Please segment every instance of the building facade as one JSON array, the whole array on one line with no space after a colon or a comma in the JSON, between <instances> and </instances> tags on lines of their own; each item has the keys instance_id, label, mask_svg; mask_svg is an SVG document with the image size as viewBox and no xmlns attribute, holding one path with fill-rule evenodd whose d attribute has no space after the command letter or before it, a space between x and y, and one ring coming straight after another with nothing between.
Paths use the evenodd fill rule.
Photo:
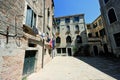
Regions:
<instances>
[{"instance_id":1,"label":"building facade","mask_svg":"<svg viewBox=\"0 0 120 80\"><path fill-rule=\"evenodd\" d=\"M108 49L106 36L105 29L103 23L103 21L101 15L95 19L91 24L87 24L86 26L87 28L88 42L91 47L90 51L90 55L96 56L99 55L103 55L99 53L102 53L100 52L107 53L108 53Z\"/></svg>"},{"instance_id":2,"label":"building facade","mask_svg":"<svg viewBox=\"0 0 120 80\"><path fill-rule=\"evenodd\" d=\"M119 28L120 24L120 19L119 14L120 16L119 9L120 11L119 5L120 7L120 1L119 0L113 1L115 0L99 0L100 5L101 9L101 13L104 21L106 23L104 23L107 35L108 40L108 44L111 51L112 52L118 57L119 57L120 53L120 26Z\"/></svg>"},{"instance_id":3,"label":"building facade","mask_svg":"<svg viewBox=\"0 0 120 80\"><path fill-rule=\"evenodd\" d=\"M45 8L43 7L44 5L44 0L43 1L39 0L10 0L12 1L1 0L0 3L0 52L1 50L0 57L0 80L20 80L24 77L29 75L40 70L44 64L45 65L51 58L49 52L48 52L49 50L45 48L43 48L45 44L43 44L43 37L42 33L45 33L45 31L43 31L43 26L46 27L47 27L46 24L48 22L45 22L45 26L43 25L43 21L45 15L44 14L44 10L47 6L49 4L50 6L48 6L50 9L50 16L52 16L53 10L53 1L51 0L49 0L49 3L46 1ZM50 26L52 23L52 17L50 17L49 20ZM46 18L45 21L49 17L45 17ZM45 13L46 15L46 10Z\"/></svg>"},{"instance_id":4,"label":"building facade","mask_svg":"<svg viewBox=\"0 0 120 80\"><path fill-rule=\"evenodd\" d=\"M56 34L55 32L56 36L56 52L57 54L55 55L70 55L70 56L74 55L75 49L77 49L82 46L86 44L87 44L87 40L86 31L85 25L84 14L77 14L79 15L74 15L59 17L55 18L57 24L56 29Z\"/></svg>"}]
</instances>

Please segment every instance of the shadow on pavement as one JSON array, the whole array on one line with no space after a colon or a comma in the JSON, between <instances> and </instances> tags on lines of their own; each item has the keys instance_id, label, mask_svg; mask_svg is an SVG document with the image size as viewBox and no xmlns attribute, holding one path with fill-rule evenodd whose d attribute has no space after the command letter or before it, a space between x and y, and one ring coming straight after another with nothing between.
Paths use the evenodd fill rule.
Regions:
<instances>
[{"instance_id":1,"label":"shadow on pavement","mask_svg":"<svg viewBox=\"0 0 120 80\"><path fill-rule=\"evenodd\" d=\"M114 77L115 79L120 80L120 59L112 58L98 57L74 57L76 58L83 61L88 64L101 71L109 75L110 76Z\"/></svg>"}]
</instances>

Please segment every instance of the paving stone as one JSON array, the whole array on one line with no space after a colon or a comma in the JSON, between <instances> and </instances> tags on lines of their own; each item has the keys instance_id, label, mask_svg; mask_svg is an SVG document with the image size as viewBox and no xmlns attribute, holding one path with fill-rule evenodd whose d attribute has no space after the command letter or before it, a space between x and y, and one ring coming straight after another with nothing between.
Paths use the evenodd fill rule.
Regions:
<instances>
[{"instance_id":1,"label":"paving stone","mask_svg":"<svg viewBox=\"0 0 120 80\"><path fill-rule=\"evenodd\" d=\"M118 77L114 77L116 76L105 72L106 69L102 71L100 67L103 66L107 66L109 63L109 60L105 60L104 58L98 58L100 57L95 58L91 57L89 58L83 57L79 58L69 57L61 56L57 56L59 57L56 57L41 70L40 72L36 73L33 74L28 77L28 80L120 80L119 75L116 75ZM107 63L106 65L102 65L106 63ZM114 64L114 63L110 63L111 64L115 65ZM97 67L95 66L96 64L97 66ZM99 63L99 67L98 65ZM114 68L113 66L112 68ZM88 61L90 62L87 62Z\"/></svg>"}]
</instances>

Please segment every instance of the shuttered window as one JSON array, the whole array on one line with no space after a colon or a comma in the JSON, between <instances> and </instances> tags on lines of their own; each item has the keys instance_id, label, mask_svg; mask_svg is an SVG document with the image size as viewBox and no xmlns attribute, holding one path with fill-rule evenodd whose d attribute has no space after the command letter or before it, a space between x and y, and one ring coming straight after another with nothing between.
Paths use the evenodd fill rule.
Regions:
<instances>
[{"instance_id":1,"label":"shuttered window","mask_svg":"<svg viewBox=\"0 0 120 80\"><path fill-rule=\"evenodd\" d=\"M36 27L36 15L33 11L28 5L27 7L26 20L26 25L30 26L32 28Z\"/></svg>"}]
</instances>

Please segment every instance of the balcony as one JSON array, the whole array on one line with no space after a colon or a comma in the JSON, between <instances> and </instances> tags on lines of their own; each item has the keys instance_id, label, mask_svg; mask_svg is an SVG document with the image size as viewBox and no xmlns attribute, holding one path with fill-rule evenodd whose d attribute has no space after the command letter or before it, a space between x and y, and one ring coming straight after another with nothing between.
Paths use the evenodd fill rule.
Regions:
<instances>
[{"instance_id":1,"label":"balcony","mask_svg":"<svg viewBox=\"0 0 120 80\"><path fill-rule=\"evenodd\" d=\"M35 36L38 34L38 29L35 27L32 28L25 24L23 24L23 30L24 32L29 34Z\"/></svg>"},{"instance_id":2,"label":"balcony","mask_svg":"<svg viewBox=\"0 0 120 80\"><path fill-rule=\"evenodd\" d=\"M68 30L67 29L66 34L70 34L70 30Z\"/></svg>"},{"instance_id":3,"label":"balcony","mask_svg":"<svg viewBox=\"0 0 120 80\"><path fill-rule=\"evenodd\" d=\"M56 36L57 36L61 33L58 32L56 32Z\"/></svg>"},{"instance_id":4,"label":"balcony","mask_svg":"<svg viewBox=\"0 0 120 80\"><path fill-rule=\"evenodd\" d=\"M54 34L56 34L57 37L60 33L60 31L58 31Z\"/></svg>"},{"instance_id":5,"label":"balcony","mask_svg":"<svg viewBox=\"0 0 120 80\"><path fill-rule=\"evenodd\" d=\"M101 42L101 39L97 37L91 37L89 38L88 39L89 44L90 43Z\"/></svg>"},{"instance_id":6,"label":"balcony","mask_svg":"<svg viewBox=\"0 0 120 80\"><path fill-rule=\"evenodd\" d=\"M75 33L78 34L79 34L80 31L79 26L80 25L76 25L75 28Z\"/></svg>"},{"instance_id":7,"label":"balcony","mask_svg":"<svg viewBox=\"0 0 120 80\"><path fill-rule=\"evenodd\" d=\"M75 33L78 34L79 34L80 31L79 30L75 30Z\"/></svg>"}]
</instances>

